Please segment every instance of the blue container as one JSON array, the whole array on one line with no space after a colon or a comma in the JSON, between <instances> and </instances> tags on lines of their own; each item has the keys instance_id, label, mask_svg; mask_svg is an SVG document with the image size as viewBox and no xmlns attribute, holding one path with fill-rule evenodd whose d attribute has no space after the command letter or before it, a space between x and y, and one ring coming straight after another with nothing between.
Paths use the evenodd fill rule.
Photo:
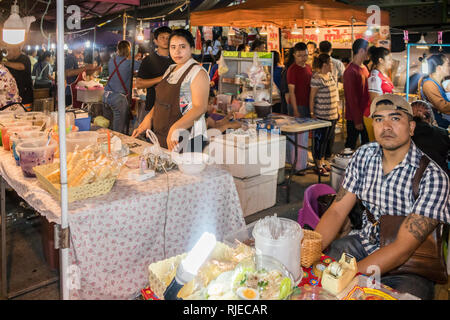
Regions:
<instances>
[{"instance_id":1,"label":"blue container","mask_svg":"<svg viewBox=\"0 0 450 320\"><path fill-rule=\"evenodd\" d=\"M91 125L91 118L89 115L87 118L75 119L75 127L76 125L79 129L79 131L90 131Z\"/></svg>"}]
</instances>

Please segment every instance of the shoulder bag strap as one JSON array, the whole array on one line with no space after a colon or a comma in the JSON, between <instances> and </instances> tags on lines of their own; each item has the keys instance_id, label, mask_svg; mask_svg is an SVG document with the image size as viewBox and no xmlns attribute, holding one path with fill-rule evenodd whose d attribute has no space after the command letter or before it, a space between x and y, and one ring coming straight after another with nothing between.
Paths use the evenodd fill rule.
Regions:
<instances>
[{"instance_id":1,"label":"shoulder bag strap","mask_svg":"<svg viewBox=\"0 0 450 320\"><path fill-rule=\"evenodd\" d=\"M426 155L422 155L420 162L419 168L417 169L415 174L413 178L413 194L414 200L417 200L419 193L420 182L422 178L423 174L427 167L430 161L430 160Z\"/></svg>"},{"instance_id":2,"label":"shoulder bag strap","mask_svg":"<svg viewBox=\"0 0 450 320\"><path fill-rule=\"evenodd\" d=\"M125 61L126 61L126 56L117 66L116 59L113 60L115 67L115 71L113 72L117 72L117 75L120 81L122 86L125 91L125 94L128 95L128 90L122 77L119 70L120 65Z\"/></svg>"}]
</instances>

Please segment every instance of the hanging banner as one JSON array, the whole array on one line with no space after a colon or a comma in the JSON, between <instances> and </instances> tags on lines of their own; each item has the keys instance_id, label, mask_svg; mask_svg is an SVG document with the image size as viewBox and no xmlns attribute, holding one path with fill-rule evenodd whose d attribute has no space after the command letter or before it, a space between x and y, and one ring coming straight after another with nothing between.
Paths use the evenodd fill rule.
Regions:
<instances>
[{"instance_id":1,"label":"hanging banner","mask_svg":"<svg viewBox=\"0 0 450 320\"><path fill-rule=\"evenodd\" d=\"M338 27L336 28L320 28L320 32L316 33L314 28L306 28L304 38L303 40L303 34L297 35L293 35L290 33L291 29L282 29L282 46L286 48L293 47L298 42L307 42L312 41L318 44L322 41L326 40L329 41L334 49L352 49L352 31L351 27ZM389 26L382 26L377 30L373 30L370 36L366 34L367 28L363 26L361 27L354 27L354 39L363 38L369 41L370 45L382 46L390 49L390 37Z\"/></svg>"},{"instance_id":2,"label":"hanging banner","mask_svg":"<svg viewBox=\"0 0 450 320\"><path fill-rule=\"evenodd\" d=\"M92 1L101 2L117 3L133 5L138 6L140 5L140 0L113 0L115 1L107 0L94 0Z\"/></svg>"},{"instance_id":3,"label":"hanging banner","mask_svg":"<svg viewBox=\"0 0 450 320\"><path fill-rule=\"evenodd\" d=\"M279 32L277 27L271 26L267 26L266 31L267 29L267 50L270 51L280 51L279 42L280 44L279 37Z\"/></svg>"}]
</instances>

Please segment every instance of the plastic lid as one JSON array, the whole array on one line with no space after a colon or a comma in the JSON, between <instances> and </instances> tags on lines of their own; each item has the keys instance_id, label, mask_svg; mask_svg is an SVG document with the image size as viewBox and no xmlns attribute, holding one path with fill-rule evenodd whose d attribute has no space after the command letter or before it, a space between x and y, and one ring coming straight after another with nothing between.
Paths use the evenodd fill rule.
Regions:
<instances>
[{"instance_id":1,"label":"plastic lid","mask_svg":"<svg viewBox=\"0 0 450 320\"><path fill-rule=\"evenodd\" d=\"M251 98L247 98L243 101L248 102L254 102L255 100Z\"/></svg>"}]
</instances>

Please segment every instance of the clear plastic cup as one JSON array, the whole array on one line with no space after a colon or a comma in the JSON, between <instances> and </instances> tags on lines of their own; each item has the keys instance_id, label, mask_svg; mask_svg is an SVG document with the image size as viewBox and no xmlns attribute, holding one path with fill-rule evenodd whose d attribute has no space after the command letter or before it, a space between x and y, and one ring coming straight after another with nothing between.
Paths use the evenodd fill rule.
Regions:
<instances>
[{"instance_id":1,"label":"clear plastic cup","mask_svg":"<svg viewBox=\"0 0 450 320\"><path fill-rule=\"evenodd\" d=\"M10 136L11 147L12 155L16 162L17 167L18 166L20 165L19 160L20 159L19 155L16 150L16 147L19 143L24 142L32 142L36 140L44 139L48 137L48 135L46 132L38 131L22 131L24 132L19 132L14 134Z\"/></svg>"},{"instance_id":2,"label":"clear plastic cup","mask_svg":"<svg viewBox=\"0 0 450 320\"><path fill-rule=\"evenodd\" d=\"M23 133L23 134L27 133L28 134L35 134L34 137L39 137L38 133L42 132L43 133L40 129L42 127L36 126L20 126L18 127L12 127L12 128L8 130L7 134L9 134L9 148L12 152L13 148L14 141L16 141L19 135Z\"/></svg>"},{"instance_id":3,"label":"clear plastic cup","mask_svg":"<svg viewBox=\"0 0 450 320\"><path fill-rule=\"evenodd\" d=\"M34 141L26 142L22 142L17 145L16 150L20 158L19 163L23 172L24 176L29 177L35 177L35 172L34 174L33 168L37 166L53 163L54 158L54 154L57 146L56 142L52 141L47 145L48 139L40 139Z\"/></svg>"},{"instance_id":4,"label":"clear plastic cup","mask_svg":"<svg viewBox=\"0 0 450 320\"><path fill-rule=\"evenodd\" d=\"M30 121L19 121L15 120L11 122L3 122L1 128L2 142L4 149L4 150L9 151L10 149L9 139L9 135L8 131L18 127L31 126L32 122Z\"/></svg>"}]
</instances>

